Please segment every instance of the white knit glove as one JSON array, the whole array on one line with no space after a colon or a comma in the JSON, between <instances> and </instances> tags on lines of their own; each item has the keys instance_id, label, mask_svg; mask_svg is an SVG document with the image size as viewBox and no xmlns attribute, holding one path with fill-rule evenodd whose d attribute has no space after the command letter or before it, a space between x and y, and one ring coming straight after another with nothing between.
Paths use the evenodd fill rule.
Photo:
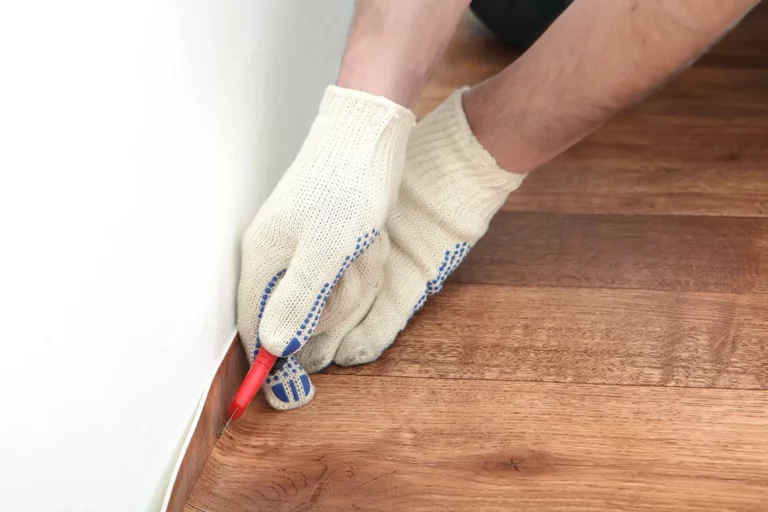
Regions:
<instances>
[{"instance_id":1,"label":"white knit glove","mask_svg":"<svg viewBox=\"0 0 768 512\"><path fill-rule=\"evenodd\" d=\"M314 388L293 354L313 337L324 344L321 335L349 319L363 299L372 304L387 248L379 238L389 209L396 199L405 157L405 148L415 120L411 111L384 98L331 85L326 91L317 116L297 157L255 217L243 238L241 275L238 292L238 328L241 340L251 361L261 347L282 358L267 380L264 388L267 401L277 409L289 409L306 404L314 396Z\"/></svg>"},{"instance_id":2,"label":"white knit glove","mask_svg":"<svg viewBox=\"0 0 768 512\"><path fill-rule=\"evenodd\" d=\"M499 168L494 159L476 140L463 111L461 97L465 89L457 91L432 113L418 123L408 144L404 176L398 200L388 216L386 228L390 238L391 248L381 280L375 287L376 296L372 308L366 300L347 318L360 323L348 332L339 343L333 361L341 365L358 365L376 360L405 326L415 312L423 306L428 297L440 291L445 280L463 260L471 248L486 232L491 219L505 201L509 193L520 185L526 175L513 174ZM299 359L311 373L323 366L308 352L299 355Z\"/></svg>"}]
</instances>

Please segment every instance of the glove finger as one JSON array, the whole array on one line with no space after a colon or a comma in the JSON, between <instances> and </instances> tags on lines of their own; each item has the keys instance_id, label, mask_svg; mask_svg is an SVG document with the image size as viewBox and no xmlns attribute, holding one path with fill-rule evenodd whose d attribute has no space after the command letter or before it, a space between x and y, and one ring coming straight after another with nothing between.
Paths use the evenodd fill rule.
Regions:
<instances>
[{"instance_id":1,"label":"glove finger","mask_svg":"<svg viewBox=\"0 0 768 512\"><path fill-rule=\"evenodd\" d=\"M379 291L379 286L369 287L358 302L358 307L348 317L331 329L321 334L314 336L297 355L298 360L308 373L316 373L326 368L331 364L342 341L348 334L353 329L363 320L368 313Z\"/></svg>"},{"instance_id":2,"label":"glove finger","mask_svg":"<svg viewBox=\"0 0 768 512\"><path fill-rule=\"evenodd\" d=\"M341 342L334 358L335 363L344 366L350 366L368 363L378 359L381 355L394 341L397 335L406 325L412 316L425 302L427 293L423 274L410 258L395 246L384 268L383 280L379 293L367 315Z\"/></svg>"},{"instance_id":3,"label":"glove finger","mask_svg":"<svg viewBox=\"0 0 768 512\"><path fill-rule=\"evenodd\" d=\"M264 393L268 403L275 409L286 410L302 407L311 401L315 393L315 389L308 375L322 368L315 366L326 360L323 366L328 366L332 360L338 346L345 335L363 319L375 299L378 289L376 285L381 275L383 256L378 249L371 248L363 254L355 265L348 268L328 303L324 316L336 301L336 311L343 309L339 304L351 304L353 300L356 308L344 318L338 321L338 325L326 332L313 336L299 352L285 359L281 359L271 372L264 386ZM317 369L313 370L307 367L305 361L309 361ZM338 295L343 297L334 301L333 297ZM388 247L388 240L384 237L385 247Z\"/></svg>"},{"instance_id":4,"label":"glove finger","mask_svg":"<svg viewBox=\"0 0 768 512\"><path fill-rule=\"evenodd\" d=\"M250 362L252 362L260 345L258 334L259 328L267 303L275 290L285 271L293 251L287 247L265 242L266 238L247 235L243 242L243 253L240 280L238 286L237 309L237 320L239 336Z\"/></svg>"},{"instance_id":5,"label":"glove finger","mask_svg":"<svg viewBox=\"0 0 768 512\"><path fill-rule=\"evenodd\" d=\"M367 237L359 236L356 242L352 239L351 248L345 257L337 248L329 247L329 241L313 241L298 247L285 274L267 304L259 330L262 344L269 352L282 357L286 357L299 350L313 334L322 313L334 288L350 265L371 246L370 239L379 233L374 228ZM317 250L327 246L326 252Z\"/></svg>"},{"instance_id":6,"label":"glove finger","mask_svg":"<svg viewBox=\"0 0 768 512\"><path fill-rule=\"evenodd\" d=\"M269 405L278 410L288 410L298 408L308 404L314 398L315 390L307 373L294 356L283 359L278 359L277 363L268 376L262 389Z\"/></svg>"},{"instance_id":7,"label":"glove finger","mask_svg":"<svg viewBox=\"0 0 768 512\"><path fill-rule=\"evenodd\" d=\"M367 248L364 241L363 246L366 250L353 264L349 265L334 288L324 309L312 336L302 350L303 353L310 344L315 345L315 339L320 336L346 322L348 318L359 310L361 301L381 280L383 269L389 250L389 240L385 231L378 236L370 239ZM314 372L305 366L309 373Z\"/></svg>"}]
</instances>

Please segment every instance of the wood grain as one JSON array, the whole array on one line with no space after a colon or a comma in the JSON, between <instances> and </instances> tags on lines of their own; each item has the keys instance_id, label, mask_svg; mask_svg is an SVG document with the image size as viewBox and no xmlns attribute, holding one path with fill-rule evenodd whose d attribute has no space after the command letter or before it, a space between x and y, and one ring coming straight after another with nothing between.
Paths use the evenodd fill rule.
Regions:
<instances>
[{"instance_id":1,"label":"wood grain","mask_svg":"<svg viewBox=\"0 0 768 512\"><path fill-rule=\"evenodd\" d=\"M768 148L764 141L768 139L768 116L755 122L743 118L730 118L713 114L717 120L678 116L673 118L657 115L622 116L578 145L530 175L519 190L510 195L504 209L510 211L538 211L542 212L741 216L765 217L768 211Z\"/></svg>"},{"instance_id":2,"label":"wood grain","mask_svg":"<svg viewBox=\"0 0 768 512\"><path fill-rule=\"evenodd\" d=\"M765 293L768 289L768 223L763 219L735 218L538 214L501 212L495 217L486 235L482 238L450 279L454 282L516 286L609 288L742 293Z\"/></svg>"},{"instance_id":3,"label":"wood grain","mask_svg":"<svg viewBox=\"0 0 768 512\"><path fill-rule=\"evenodd\" d=\"M272 411L263 405L249 409L241 422L217 446L190 501L190 510L245 512L270 511L388 511L545 510L549 511L634 510L697 511L710 510L763 510L768 498L768 394L761 392L520 383L318 375L318 395L310 407L286 414Z\"/></svg>"},{"instance_id":4,"label":"wood grain","mask_svg":"<svg viewBox=\"0 0 768 512\"><path fill-rule=\"evenodd\" d=\"M227 408L239 385L248 370L248 363L239 340L236 336L215 374L204 404L201 416L194 430L188 447L183 457L176 480L173 483L172 491L167 510L171 512L184 510L187 502L197 481L202 473L206 463L218 440L218 435L227 419Z\"/></svg>"},{"instance_id":5,"label":"wood grain","mask_svg":"<svg viewBox=\"0 0 768 512\"><path fill-rule=\"evenodd\" d=\"M378 362L353 368L331 368L331 373L380 376L566 382L626 385L768 389L768 295L741 295L657 292L624 290L548 289L468 285L451 285L431 299Z\"/></svg>"},{"instance_id":6,"label":"wood grain","mask_svg":"<svg viewBox=\"0 0 768 512\"><path fill-rule=\"evenodd\" d=\"M319 393L307 408L286 413L271 411L260 398L218 442L185 508L188 512L295 511L667 511L755 511L768 509L768 269L768 33L768 3L763 3L697 63L670 82L664 90L621 115L529 177L494 219L488 232L438 296L431 299L379 362L356 368L337 368L313 377ZM469 15L450 45L416 111L422 117L457 87L485 80L516 59L517 53L499 44Z\"/></svg>"}]
</instances>

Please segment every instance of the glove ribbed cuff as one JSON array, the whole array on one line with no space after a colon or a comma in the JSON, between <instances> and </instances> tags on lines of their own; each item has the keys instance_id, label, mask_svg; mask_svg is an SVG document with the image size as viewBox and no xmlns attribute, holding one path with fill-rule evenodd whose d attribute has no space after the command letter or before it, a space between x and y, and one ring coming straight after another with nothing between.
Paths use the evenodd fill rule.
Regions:
<instances>
[{"instance_id":1,"label":"glove ribbed cuff","mask_svg":"<svg viewBox=\"0 0 768 512\"><path fill-rule=\"evenodd\" d=\"M465 87L456 91L434 111L416 125L408 145L407 168L412 169L406 177L416 189L428 189L437 197L425 198L430 204L451 205L452 214L475 223L479 221L485 225L504 203L509 193L519 187L526 175L510 173L499 167L495 159L475 138L462 106L462 95L469 87Z\"/></svg>"},{"instance_id":2,"label":"glove ribbed cuff","mask_svg":"<svg viewBox=\"0 0 768 512\"><path fill-rule=\"evenodd\" d=\"M351 116L355 117L364 114L386 113L396 118L402 118L403 123L414 125L417 119L412 111L384 97L371 94L361 91L331 85L326 87L324 96L319 107L319 114L329 116Z\"/></svg>"}]
</instances>

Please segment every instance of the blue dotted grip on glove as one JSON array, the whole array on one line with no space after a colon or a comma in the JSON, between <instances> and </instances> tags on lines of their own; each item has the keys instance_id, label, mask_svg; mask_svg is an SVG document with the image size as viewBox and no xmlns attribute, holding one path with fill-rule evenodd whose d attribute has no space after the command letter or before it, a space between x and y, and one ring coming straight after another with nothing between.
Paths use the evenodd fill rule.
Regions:
<instances>
[{"instance_id":1,"label":"blue dotted grip on glove","mask_svg":"<svg viewBox=\"0 0 768 512\"><path fill-rule=\"evenodd\" d=\"M300 399L300 394L296 384L297 377L303 389L303 396L308 396L311 389L311 383L305 371L299 364L294 355L312 335L322 312L333 290L345 272L374 242L380 233L375 227L356 239L355 248L351 255L346 256L332 282L323 285L314 302L303 321L297 327L295 336L290 341L281 355L283 359L279 360L265 382L270 388L276 398L286 404ZM268 300L287 270L283 269L274 276L265 287L260 303L258 318L262 318ZM261 347L261 336L257 333L253 355L254 359Z\"/></svg>"},{"instance_id":2,"label":"blue dotted grip on glove","mask_svg":"<svg viewBox=\"0 0 768 512\"><path fill-rule=\"evenodd\" d=\"M379 233L374 227L370 233L366 233L362 236L357 238L355 250L352 255L346 256L332 283L325 283L318 294L314 303L303 322L298 328L296 332L296 336L290 341L281 355L281 357L286 357L300 349L304 342L308 340L316 326L321 313L329 298L332 291L348 267L358 259L373 242Z\"/></svg>"},{"instance_id":3,"label":"blue dotted grip on glove","mask_svg":"<svg viewBox=\"0 0 768 512\"><path fill-rule=\"evenodd\" d=\"M472 246L466 242L459 244L458 242L453 249L445 251L443 261L438 269L437 275L431 280L427 282L424 293L414 306L409 320L418 310L422 308L428 297L437 293L441 290L445 281L456 268L462 263Z\"/></svg>"},{"instance_id":4,"label":"blue dotted grip on glove","mask_svg":"<svg viewBox=\"0 0 768 512\"><path fill-rule=\"evenodd\" d=\"M309 395L311 387L310 381L307 375L298 363L294 356L291 356L286 359L279 360L266 380L266 384L270 385L272 391L279 400L286 403L299 400L299 393L293 376L298 376L300 382L303 389L303 396ZM290 390L292 399L289 397L286 388L286 384Z\"/></svg>"}]
</instances>

